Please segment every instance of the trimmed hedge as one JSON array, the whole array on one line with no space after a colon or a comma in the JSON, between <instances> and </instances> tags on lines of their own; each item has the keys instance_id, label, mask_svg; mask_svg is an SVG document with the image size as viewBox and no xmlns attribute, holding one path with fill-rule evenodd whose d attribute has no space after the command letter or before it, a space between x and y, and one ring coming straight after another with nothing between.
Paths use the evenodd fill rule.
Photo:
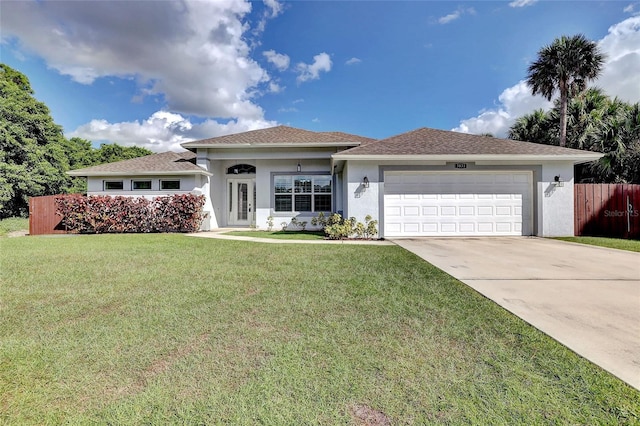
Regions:
<instances>
[{"instance_id":1,"label":"trimmed hedge","mask_svg":"<svg viewBox=\"0 0 640 426\"><path fill-rule=\"evenodd\" d=\"M86 196L74 194L72 195L62 195L56 198L56 213L62 217L61 224L66 230L79 233L145 233L168 232L194 232L199 229L204 217L202 210L206 199L203 195L185 194L180 194L158 197L150 200L143 197L105 196Z\"/></svg>"}]
</instances>

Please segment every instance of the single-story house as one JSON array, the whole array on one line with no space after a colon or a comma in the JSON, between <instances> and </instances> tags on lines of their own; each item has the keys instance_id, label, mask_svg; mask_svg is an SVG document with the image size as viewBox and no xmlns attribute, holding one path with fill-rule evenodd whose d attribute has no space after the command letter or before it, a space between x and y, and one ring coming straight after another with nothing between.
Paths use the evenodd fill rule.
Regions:
<instances>
[{"instance_id":1,"label":"single-story house","mask_svg":"<svg viewBox=\"0 0 640 426\"><path fill-rule=\"evenodd\" d=\"M380 237L427 236L503 236L512 235L563 236L574 234L574 209L573 174L575 164L597 160L603 154L553 146L424 128L380 140L339 132L316 132L283 126L183 143L184 153L168 152L71 171L70 175L88 177L88 195L136 195L149 197L177 193L198 193L206 196L204 230L226 227L247 227L266 228L269 217L277 229L294 217L300 221L308 221L320 212L327 214L334 212L363 221L367 214L379 222Z\"/></svg>"}]
</instances>

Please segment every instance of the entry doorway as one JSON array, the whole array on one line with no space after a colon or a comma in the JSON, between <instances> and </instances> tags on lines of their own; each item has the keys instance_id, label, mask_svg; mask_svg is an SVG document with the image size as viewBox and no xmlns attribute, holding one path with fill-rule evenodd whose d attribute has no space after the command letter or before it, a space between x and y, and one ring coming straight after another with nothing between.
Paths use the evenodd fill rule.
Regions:
<instances>
[{"instance_id":1,"label":"entry doorway","mask_svg":"<svg viewBox=\"0 0 640 426\"><path fill-rule=\"evenodd\" d=\"M249 226L255 223L255 206L256 202L255 179L228 179L228 209L229 213L228 224L232 226Z\"/></svg>"}]
</instances>

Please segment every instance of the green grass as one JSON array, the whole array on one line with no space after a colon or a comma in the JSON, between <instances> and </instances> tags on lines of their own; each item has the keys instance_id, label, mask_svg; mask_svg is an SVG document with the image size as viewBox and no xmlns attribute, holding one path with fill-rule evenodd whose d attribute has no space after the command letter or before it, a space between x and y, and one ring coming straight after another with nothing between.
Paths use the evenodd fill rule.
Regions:
<instances>
[{"instance_id":1,"label":"green grass","mask_svg":"<svg viewBox=\"0 0 640 426\"><path fill-rule=\"evenodd\" d=\"M320 240L324 239L324 234L322 231L318 232L314 231L270 231L250 230L248 231L236 231L226 232L225 235L240 236L260 238L282 239L297 240Z\"/></svg>"},{"instance_id":2,"label":"green grass","mask_svg":"<svg viewBox=\"0 0 640 426\"><path fill-rule=\"evenodd\" d=\"M363 412L389 418L392 424L639 424L640 393L489 301L455 279L396 246L314 245L273 245L157 234L147 235L49 236L0 240L0 423L7 424L328 424L362 424Z\"/></svg>"},{"instance_id":3,"label":"green grass","mask_svg":"<svg viewBox=\"0 0 640 426\"><path fill-rule=\"evenodd\" d=\"M5 236L11 232L18 231L28 231L29 227L29 219L27 218L14 217L0 220L0 236Z\"/></svg>"},{"instance_id":4,"label":"green grass","mask_svg":"<svg viewBox=\"0 0 640 426\"><path fill-rule=\"evenodd\" d=\"M596 237L557 237L559 240L584 244L593 245L604 247L636 252L640 252L640 240L629 240L612 238Z\"/></svg>"}]
</instances>

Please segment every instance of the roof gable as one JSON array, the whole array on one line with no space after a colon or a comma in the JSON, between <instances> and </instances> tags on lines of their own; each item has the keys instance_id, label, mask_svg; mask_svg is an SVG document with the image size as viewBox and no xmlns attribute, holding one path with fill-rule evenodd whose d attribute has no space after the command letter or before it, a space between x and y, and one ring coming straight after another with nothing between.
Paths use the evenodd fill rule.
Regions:
<instances>
[{"instance_id":1,"label":"roof gable","mask_svg":"<svg viewBox=\"0 0 640 426\"><path fill-rule=\"evenodd\" d=\"M316 132L285 126L274 127L221 136L212 138L189 142L182 144L184 148L190 149L204 147L231 147L256 146L356 146L373 141L373 139L341 132Z\"/></svg>"}]
</instances>

